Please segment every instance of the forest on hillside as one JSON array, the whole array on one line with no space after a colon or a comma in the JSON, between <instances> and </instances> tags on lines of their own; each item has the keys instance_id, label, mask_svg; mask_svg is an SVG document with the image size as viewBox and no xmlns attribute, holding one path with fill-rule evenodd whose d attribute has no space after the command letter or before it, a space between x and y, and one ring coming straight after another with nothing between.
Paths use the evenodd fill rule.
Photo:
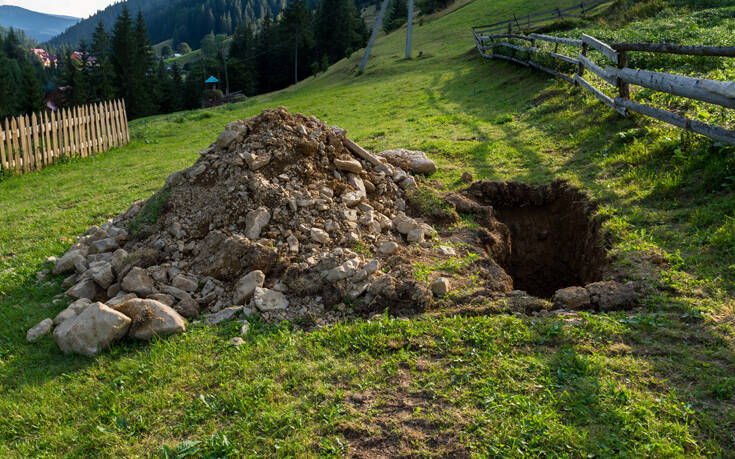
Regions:
<instances>
[{"instance_id":1,"label":"forest on hillside","mask_svg":"<svg viewBox=\"0 0 735 459\"><path fill-rule=\"evenodd\" d=\"M57 106L69 106L113 98L125 98L130 118L201 107L203 100L215 101L223 97L222 90L238 91L247 96L282 88L294 82L324 70L331 64L365 46L369 32L352 0L323 0L316 9L309 8L304 0L294 0L275 21L268 13L257 32L246 23L239 24L226 47L223 33L216 35L211 30L201 41L201 58L185 70L174 63L170 67L155 58L143 14L139 12L134 19L124 6L112 27L107 28L102 21L98 22L90 42L82 41L78 52L66 47L59 52L57 65L44 67L20 40L18 34L13 31L0 35L0 117L41 110L49 99ZM205 88L204 81L210 75L215 75L222 83L219 88Z\"/></svg>"}]
</instances>

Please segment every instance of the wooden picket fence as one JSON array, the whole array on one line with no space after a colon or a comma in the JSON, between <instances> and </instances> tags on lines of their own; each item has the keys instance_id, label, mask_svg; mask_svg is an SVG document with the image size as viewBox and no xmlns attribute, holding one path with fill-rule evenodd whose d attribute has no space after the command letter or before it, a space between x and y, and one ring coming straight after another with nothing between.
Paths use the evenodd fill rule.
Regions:
<instances>
[{"instance_id":1,"label":"wooden picket fence","mask_svg":"<svg viewBox=\"0 0 735 459\"><path fill-rule=\"evenodd\" d=\"M607 44L591 36L583 34L581 40L533 33L526 35L515 33L479 33L473 29L476 46L483 57L490 59L502 59L546 72L590 92L603 102L625 117L630 111L651 117L686 130L700 134L731 145L735 145L735 131L693 120L676 113L636 102L630 100L630 84L681 97L710 103L729 108L735 108L735 82L710 80L632 68L628 68L628 52L642 52L700 56L735 57L735 46L685 46L672 44L630 43ZM574 65L577 71L572 75L567 75L539 63L533 58L541 54L561 62ZM591 83L585 76L585 70L593 74L602 82L617 88L617 97L610 97ZM558 45L564 45L581 48L578 57L559 54ZM602 67L591 60L587 54L592 50L599 52L604 59L613 64ZM554 52L545 50L536 45L540 41L554 44ZM506 55L500 50L507 50Z\"/></svg>"},{"instance_id":2,"label":"wooden picket fence","mask_svg":"<svg viewBox=\"0 0 735 459\"><path fill-rule=\"evenodd\" d=\"M100 153L130 142L125 104L124 100L114 100L40 113L7 118L0 125L0 170L26 173L32 170L38 170L60 158L76 156L86 157L96 153Z\"/></svg>"}]
</instances>

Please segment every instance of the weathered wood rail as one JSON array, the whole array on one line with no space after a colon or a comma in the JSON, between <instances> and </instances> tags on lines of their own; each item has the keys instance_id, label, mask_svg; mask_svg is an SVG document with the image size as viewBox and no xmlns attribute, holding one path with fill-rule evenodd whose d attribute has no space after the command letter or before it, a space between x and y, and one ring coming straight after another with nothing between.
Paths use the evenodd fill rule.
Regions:
<instances>
[{"instance_id":1,"label":"weathered wood rail","mask_svg":"<svg viewBox=\"0 0 735 459\"><path fill-rule=\"evenodd\" d=\"M513 31L528 33L533 29L543 24L559 20L584 18L595 13L598 8L603 5L612 3L614 0L593 0L595 1L583 2L563 9L555 8L522 16L513 15L513 19L497 22L492 24L472 27L473 33L476 37L485 37L491 34L503 32L509 34L513 34Z\"/></svg>"},{"instance_id":2,"label":"weathered wood rail","mask_svg":"<svg viewBox=\"0 0 735 459\"><path fill-rule=\"evenodd\" d=\"M543 71L586 90L623 116L627 116L629 110L731 145L735 145L735 131L693 120L673 112L630 101L630 84L685 98L710 103L731 109L735 107L735 81L719 81L630 68L628 66L628 52L645 52L700 56L735 57L735 46L687 46L671 44L625 43L608 44L594 37L583 34L581 39L564 38L534 33L524 35L507 30L502 33L487 33L488 29L472 28L477 48L483 57L490 59L502 59ZM571 76L537 62L539 55L576 67L576 72ZM584 77L587 70L605 83L617 89L617 97L610 97ZM559 44L582 49L576 57L559 54ZM611 65L601 66L592 61L587 54L591 51L599 52ZM548 42L554 45L554 51L546 51L536 44L540 42ZM511 55L503 54L500 50L510 50ZM518 40L514 44L505 40Z\"/></svg>"},{"instance_id":3,"label":"weathered wood rail","mask_svg":"<svg viewBox=\"0 0 735 459\"><path fill-rule=\"evenodd\" d=\"M57 111L36 113L5 119L0 125L0 170L22 173L40 169L63 157L79 156L84 157L109 150L110 148L126 144L130 140L125 105L123 99L61 109Z\"/></svg>"}]
</instances>

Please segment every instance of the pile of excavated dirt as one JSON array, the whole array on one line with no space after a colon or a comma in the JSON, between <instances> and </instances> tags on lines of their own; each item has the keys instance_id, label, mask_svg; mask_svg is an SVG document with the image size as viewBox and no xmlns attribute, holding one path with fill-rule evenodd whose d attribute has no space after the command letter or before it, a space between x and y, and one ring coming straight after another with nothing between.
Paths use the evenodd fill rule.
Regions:
<instances>
[{"instance_id":1,"label":"pile of excavated dirt","mask_svg":"<svg viewBox=\"0 0 735 459\"><path fill-rule=\"evenodd\" d=\"M384 312L413 313L426 310L436 298L462 300L506 296L535 310L552 308L548 301L534 300L513 286L553 301L557 307L603 309L630 305L635 299L631 285L600 282L606 265L599 222L593 218L594 207L581 192L561 181L544 187L498 182L475 182L466 189L441 196L418 183L414 174L432 174L436 168L424 153L400 149L373 155L347 138L344 130L280 107L231 124L190 168L171 174L158 192L97 228L91 228L56 262L52 273L67 276L62 283L73 303L53 319L47 319L28 331L30 341L54 330L54 337L64 351L93 355L123 336L139 339L186 331L187 318L212 324L257 314L265 321L289 320L310 329L347 318ZM460 213L480 224L478 229L457 225Z\"/></svg>"}]
</instances>

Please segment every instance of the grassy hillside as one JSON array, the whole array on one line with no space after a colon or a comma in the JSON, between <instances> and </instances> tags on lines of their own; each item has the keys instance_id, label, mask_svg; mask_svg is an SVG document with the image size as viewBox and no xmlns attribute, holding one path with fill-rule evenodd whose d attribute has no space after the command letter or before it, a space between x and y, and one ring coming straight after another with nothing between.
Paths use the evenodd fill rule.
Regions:
<instances>
[{"instance_id":1,"label":"grassy hillside","mask_svg":"<svg viewBox=\"0 0 735 459\"><path fill-rule=\"evenodd\" d=\"M735 275L734 150L640 118L622 119L587 95L525 68L482 60L473 48L469 26L549 7L548 1L474 0L414 28L414 60L402 61L405 33L400 30L379 40L365 74L355 77L359 53L295 87L235 105L133 121L131 144L93 158L69 161L23 177L4 177L0 184L0 456L152 456L168 451L214 457L249 455L281 456L420 455L663 457L730 455L735 448L735 305L732 294ZM244 347L228 347L227 340L238 333L234 324L215 329L195 325L188 334L147 344L127 343L93 359L63 355L49 337L31 345L24 342L27 328L65 308L66 300L55 300L61 279L36 277L46 256L61 254L76 235L153 193L171 171L189 166L227 122L280 104L349 129L349 135L371 150L400 147L427 150L441 167L434 177L442 187L457 188L462 171L470 171L478 178L545 182L562 176L599 199L612 237L615 268L627 278L644 282L649 292L638 310L561 318L489 313L490 305L478 305L465 316L439 309L409 320L388 317L342 324L309 334L291 328L255 323ZM691 6L668 1L672 15L686 22ZM668 16L631 16L663 31ZM610 20L585 27L608 30L620 27Z\"/></svg>"}]
</instances>

